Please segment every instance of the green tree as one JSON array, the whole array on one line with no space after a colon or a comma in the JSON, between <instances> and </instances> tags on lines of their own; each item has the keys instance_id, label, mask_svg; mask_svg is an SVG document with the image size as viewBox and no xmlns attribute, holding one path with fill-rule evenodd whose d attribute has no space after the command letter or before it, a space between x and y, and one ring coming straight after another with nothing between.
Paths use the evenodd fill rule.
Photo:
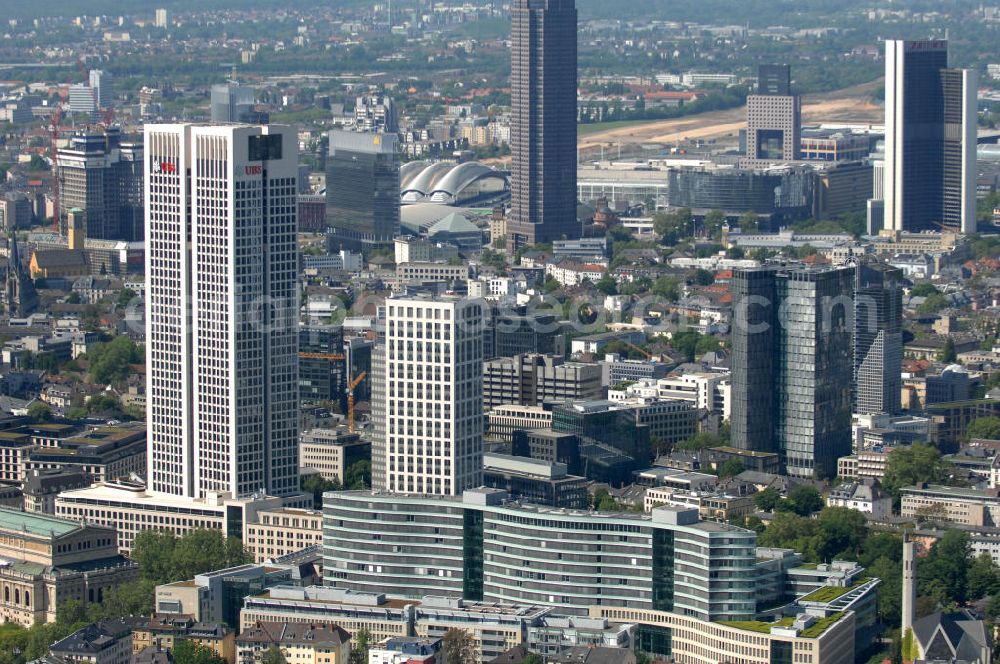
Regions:
<instances>
[{"instance_id":1,"label":"green tree","mask_svg":"<svg viewBox=\"0 0 1000 664\"><path fill-rule=\"evenodd\" d=\"M713 284L715 280L715 276L711 271L699 268L695 272L693 278L694 283L698 285L705 286Z\"/></svg>"},{"instance_id":2,"label":"green tree","mask_svg":"<svg viewBox=\"0 0 1000 664\"><path fill-rule=\"evenodd\" d=\"M477 664L479 656L475 643L471 636L466 630L458 628L450 628L442 638L441 649L443 664Z\"/></svg>"},{"instance_id":3,"label":"green tree","mask_svg":"<svg viewBox=\"0 0 1000 664\"><path fill-rule=\"evenodd\" d=\"M726 223L726 215L720 210L714 209L705 214L703 225L706 236L714 239L720 237L723 225Z\"/></svg>"},{"instance_id":4,"label":"green tree","mask_svg":"<svg viewBox=\"0 0 1000 664\"><path fill-rule=\"evenodd\" d=\"M97 331L101 325L101 313L99 308L95 305L92 304L87 306L81 315L81 325L88 331Z\"/></svg>"},{"instance_id":5,"label":"green tree","mask_svg":"<svg viewBox=\"0 0 1000 664\"><path fill-rule=\"evenodd\" d=\"M177 538L172 532L150 529L139 531L134 540L131 558L138 563L143 578L150 580L157 584L169 583L175 581L172 558L177 542Z\"/></svg>"},{"instance_id":6,"label":"green tree","mask_svg":"<svg viewBox=\"0 0 1000 664\"><path fill-rule=\"evenodd\" d=\"M880 557L867 567L868 574L873 577L881 579L877 601L877 609L880 617L885 624L891 625L900 624L901 606L901 585L902 567L900 562L884 557Z\"/></svg>"},{"instance_id":7,"label":"green tree","mask_svg":"<svg viewBox=\"0 0 1000 664\"><path fill-rule=\"evenodd\" d=\"M938 354L938 361L944 363L953 363L957 361L957 354L954 342L952 338L948 337L945 342L944 346Z\"/></svg>"},{"instance_id":8,"label":"green tree","mask_svg":"<svg viewBox=\"0 0 1000 664\"><path fill-rule=\"evenodd\" d=\"M79 304L82 299L80 293L74 291L70 293L66 300L66 304Z\"/></svg>"},{"instance_id":9,"label":"green tree","mask_svg":"<svg viewBox=\"0 0 1000 664\"><path fill-rule=\"evenodd\" d=\"M363 490L371 487L371 462L366 459L361 459L351 464L345 471L344 485L347 490Z\"/></svg>"},{"instance_id":10,"label":"green tree","mask_svg":"<svg viewBox=\"0 0 1000 664\"><path fill-rule=\"evenodd\" d=\"M919 443L906 447L896 447L889 455L882 483L883 488L897 499L901 488L923 482L937 483L943 481L951 465L942 459L939 451L930 445Z\"/></svg>"},{"instance_id":11,"label":"green tree","mask_svg":"<svg viewBox=\"0 0 1000 664\"><path fill-rule=\"evenodd\" d=\"M546 293L551 293L556 291L562 288L562 284L557 280L553 277L550 276L545 279L542 286L542 290Z\"/></svg>"},{"instance_id":12,"label":"green tree","mask_svg":"<svg viewBox=\"0 0 1000 664\"><path fill-rule=\"evenodd\" d=\"M27 414L28 416L37 422L45 422L50 421L53 417L53 412L49 405L41 401L35 401L28 407Z\"/></svg>"},{"instance_id":13,"label":"green tree","mask_svg":"<svg viewBox=\"0 0 1000 664\"><path fill-rule=\"evenodd\" d=\"M371 640L371 635L367 628L361 627L354 635L352 639L353 643L350 655L350 660L351 664L367 664L369 659L369 652Z\"/></svg>"},{"instance_id":14,"label":"green tree","mask_svg":"<svg viewBox=\"0 0 1000 664\"><path fill-rule=\"evenodd\" d=\"M97 344L89 350L85 357L90 364L90 378L92 382L99 384L107 384L125 378L131 371L130 365L143 363L144 359L144 353L141 347L136 344L126 336L118 336L109 342Z\"/></svg>"},{"instance_id":15,"label":"green tree","mask_svg":"<svg viewBox=\"0 0 1000 664\"><path fill-rule=\"evenodd\" d=\"M117 308L126 308L129 304L137 295L135 291L129 288L125 288L119 292L116 301Z\"/></svg>"},{"instance_id":16,"label":"green tree","mask_svg":"<svg viewBox=\"0 0 1000 664\"><path fill-rule=\"evenodd\" d=\"M974 559L967 572L967 584L969 599L973 600L996 594L1000 589L1000 572L989 554L983 553Z\"/></svg>"},{"instance_id":17,"label":"green tree","mask_svg":"<svg viewBox=\"0 0 1000 664\"><path fill-rule=\"evenodd\" d=\"M769 487L755 494L754 499L755 507L764 512L773 512L782 500L782 496L778 490L772 487Z\"/></svg>"},{"instance_id":18,"label":"green tree","mask_svg":"<svg viewBox=\"0 0 1000 664\"><path fill-rule=\"evenodd\" d=\"M971 548L968 533L955 529L949 529L932 546L928 554L917 567L919 594L930 596L942 605L959 604L966 600L968 570L972 561Z\"/></svg>"},{"instance_id":19,"label":"green tree","mask_svg":"<svg viewBox=\"0 0 1000 664\"><path fill-rule=\"evenodd\" d=\"M617 294L617 284L613 277L606 273L602 278L595 283L595 288L606 295L613 295Z\"/></svg>"},{"instance_id":20,"label":"green tree","mask_svg":"<svg viewBox=\"0 0 1000 664\"><path fill-rule=\"evenodd\" d=\"M676 302L680 297L681 292L680 287L680 282L677 278L667 275L665 275L658 278L652 285L650 290L652 294L665 299L671 302Z\"/></svg>"},{"instance_id":21,"label":"green tree","mask_svg":"<svg viewBox=\"0 0 1000 664\"><path fill-rule=\"evenodd\" d=\"M724 479L734 477L745 471L745 466L742 460L736 457L731 457L722 464L719 469L719 477Z\"/></svg>"},{"instance_id":22,"label":"green tree","mask_svg":"<svg viewBox=\"0 0 1000 664\"><path fill-rule=\"evenodd\" d=\"M970 422L967 428L966 435L966 440L979 439L984 439L995 440L1000 439L1000 417L992 416L988 417L976 418Z\"/></svg>"},{"instance_id":23,"label":"green tree","mask_svg":"<svg viewBox=\"0 0 1000 664\"><path fill-rule=\"evenodd\" d=\"M280 647L276 645L271 645L263 654L261 657L261 664L287 664L287 660Z\"/></svg>"},{"instance_id":24,"label":"green tree","mask_svg":"<svg viewBox=\"0 0 1000 664\"><path fill-rule=\"evenodd\" d=\"M792 511L801 516L808 516L823 509L823 500L818 490L812 485L803 484L795 487L788 492L788 500Z\"/></svg>"},{"instance_id":25,"label":"green tree","mask_svg":"<svg viewBox=\"0 0 1000 664\"><path fill-rule=\"evenodd\" d=\"M739 217L738 226L743 233L750 233L757 232L760 228L760 218L758 214L752 211L749 211L744 213Z\"/></svg>"},{"instance_id":26,"label":"green tree","mask_svg":"<svg viewBox=\"0 0 1000 664\"><path fill-rule=\"evenodd\" d=\"M93 612L92 618L118 618L130 616L147 616L153 613L155 601L155 583L147 579L140 579L135 581L118 585L107 590L101 604L92 606L96 608Z\"/></svg>"},{"instance_id":27,"label":"green tree","mask_svg":"<svg viewBox=\"0 0 1000 664\"><path fill-rule=\"evenodd\" d=\"M225 660L217 655L212 649L192 641L186 640L175 642L172 652L174 664L224 664Z\"/></svg>"},{"instance_id":28,"label":"green tree","mask_svg":"<svg viewBox=\"0 0 1000 664\"><path fill-rule=\"evenodd\" d=\"M531 653L521 660L521 664L545 664L543 658L539 655L535 653Z\"/></svg>"},{"instance_id":29,"label":"green tree","mask_svg":"<svg viewBox=\"0 0 1000 664\"><path fill-rule=\"evenodd\" d=\"M675 246L681 238L692 236L693 230L693 218L690 208L681 208L672 212L659 212L654 217L654 231L660 236L662 245Z\"/></svg>"},{"instance_id":30,"label":"green tree","mask_svg":"<svg viewBox=\"0 0 1000 664\"><path fill-rule=\"evenodd\" d=\"M723 444L722 439L715 433L707 432L699 432L687 439L677 444L678 449L689 451L696 451L713 447L717 447Z\"/></svg>"},{"instance_id":31,"label":"green tree","mask_svg":"<svg viewBox=\"0 0 1000 664\"><path fill-rule=\"evenodd\" d=\"M867 534L867 522L863 513L849 508L839 507L825 507L817 517L819 544L817 551L823 561L829 561L835 558L856 559L860 550L861 545Z\"/></svg>"},{"instance_id":32,"label":"green tree","mask_svg":"<svg viewBox=\"0 0 1000 664\"><path fill-rule=\"evenodd\" d=\"M301 475L301 489L308 493L312 493L313 497L313 505L315 509L322 509L323 493L330 491L338 491L342 490L342 485L338 482L334 480L328 480L319 474Z\"/></svg>"},{"instance_id":33,"label":"green tree","mask_svg":"<svg viewBox=\"0 0 1000 664\"><path fill-rule=\"evenodd\" d=\"M916 284L910 291L910 295L913 296L926 297L933 294L939 294L940 292L937 287L930 283L924 283Z\"/></svg>"},{"instance_id":34,"label":"green tree","mask_svg":"<svg viewBox=\"0 0 1000 664\"><path fill-rule=\"evenodd\" d=\"M924 301L917 307L917 311L922 314L933 314L938 312L947 307L947 300L943 294L939 293L935 293L926 297Z\"/></svg>"},{"instance_id":35,"label":"green tree","mask_svg":"<svg viewBox=\"0 0 1000 664\"><path fill-rule=\"evenodd\" d=\"M79 600L73 599L67 599L60 602L57 607L57 622L64 624L73 625L88 622L88 608L86 604Z\"/></svg>"}]
</instances>

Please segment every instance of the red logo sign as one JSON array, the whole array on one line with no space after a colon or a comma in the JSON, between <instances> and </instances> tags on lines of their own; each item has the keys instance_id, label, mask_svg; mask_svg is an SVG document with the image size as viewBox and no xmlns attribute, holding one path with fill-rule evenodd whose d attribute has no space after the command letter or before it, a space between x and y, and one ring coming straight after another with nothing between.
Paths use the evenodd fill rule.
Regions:
<instances>
[{"instance_id":1,"label":"red logo sign","mask_svg":"<svg viewBox=\"0 0 1000 664\"><path fill-rule=\"evenodd\" d=\"M172 163L153 160L151 163L151 169L152 173L176 173L176 165Z\"/></svg>"},{"instance_id":2,"label":"red logo sign","mask_svg":"<svg viewBox=\"0 0 1000 664\"><path fill-rule=\"evenodd\" d=\"M249 165L245 166L245 175L258 175L262 173L262 165Z\"/></svg>"}]
</instances>

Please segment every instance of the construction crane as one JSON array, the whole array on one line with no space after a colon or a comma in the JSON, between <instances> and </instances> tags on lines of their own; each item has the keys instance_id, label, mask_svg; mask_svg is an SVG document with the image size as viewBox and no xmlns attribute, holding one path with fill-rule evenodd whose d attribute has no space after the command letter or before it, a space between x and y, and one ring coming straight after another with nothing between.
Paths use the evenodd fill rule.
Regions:
<instances>
[{"instance_id":1,"label":"construction crane","mask_svg":"<svg viewBox=\"0 0 1000 664\"><path fill-rule=\"evenodd\" d=\"M61 109L57 106L51 115L51 122L49 131L51 143L52 177L53 189L52 193L53 201L53 228L57 235L60 231L60 198L58 154L58 146L57 146L62 115Z\"/></svg>"},{"instance_id":2,"label":"construction crane","mask_svg":"<svg viewBox=\"0 0 1000 664\"><path fill-rule=\"evenodd\" d=\"M353 434L354 430L354 424L355 420L354 413L354 408L355 404L354 399L354 389L363 381L366 376L366 372L363 371L358 375L349 383L347 388L348 394L348 431Z\"/></svg>"}]
</instances>

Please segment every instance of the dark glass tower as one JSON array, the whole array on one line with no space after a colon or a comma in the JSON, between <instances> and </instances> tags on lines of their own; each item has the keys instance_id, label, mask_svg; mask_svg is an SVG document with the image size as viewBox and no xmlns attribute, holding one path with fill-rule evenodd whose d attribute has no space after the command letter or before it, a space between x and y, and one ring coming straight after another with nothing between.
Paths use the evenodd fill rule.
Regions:
<instances>
[{"instance_id":1,"label":"dark glass tower","mask_svg":"<svg viewBox=\"0 0 1000 664\"><path fill-rule=\"evenodd\" d=\"M512 156L512 194L510 215L507 221L507 242L509 250L539 242L578 237L580 232L576 214L576 166L577 12L573 0L512 0L511 140Z\"/></svg>"},{"instance_id":2,"label":"dark glass tower","mask_svg":"<svg viewBox=\"0 0 1000 664\"><path fill-rule=\"evenodd\" d=\"M872 263L856 266L854 365L854 412L862 414L887 413L895 416L900 410L902 347L902 272L898 269L883 263Z\"/></svg>"},{"instance_id":3,"label":"dark glass tower","mask_svg":"<svg viewBox=\"0 0 1000 664\"><path fill-rule=\"evenodd\" d=\"M327 221L333 232L333 239L341 248L356 249L390 245L400 230L399 162L396 148L397 136L390 133L371 133L334 130L329 133L329 148L326 172Z\"/></svg>"},{"instance_id":4,"label":"dark glass tower","mask_svg":"<svg viewBox=\"0 0 1000 664\"><path fill-rule=\"evenodd\" d=\"M837 459L851 452L851 389L853 373L852 340L854 268L811 268L795 266L739 270L734 273L733 288L732 438L736 448L779 453L787 474L799 477L834 476Z\"/></svg>"},{"instance_id":5,"label":"dark glass tower","mask_svg":"<svg viewBox=\"0 0 1000 664\"><path fill-rule=\"evenodd\" d=\"M974 70L948 68L948 45L944 40L913 41L887 39L886 43L884 221L886 228L900 231L951 230L970 233L975 231L976 121L976 79Z\"/></svg>"}]
</instances>

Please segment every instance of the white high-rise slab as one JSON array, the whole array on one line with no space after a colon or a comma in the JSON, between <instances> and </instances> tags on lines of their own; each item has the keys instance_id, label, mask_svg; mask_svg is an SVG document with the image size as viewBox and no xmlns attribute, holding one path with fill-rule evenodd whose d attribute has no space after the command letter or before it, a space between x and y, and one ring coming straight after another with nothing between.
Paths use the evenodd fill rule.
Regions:
<instances>
[{"instance_id":1,"label":"white high-rise slab","mask_svg":"<svg viewBox=\"0 0 1000 664\"><path fill-rule=\"evenodd\" d=\"M383 336L373 359L373 419L375 423L375 439L373 447L373 484L375 488L406 494L461 495L463 490L480 486L482 481L483 408L482 375L483 354L482 323L484 308L482 302L443 295L434 299L427 297L391 297L384 304Z\"/></svg>"},{"instance_id":2,"label":"white high-rise slab","mask_svg":"<svg viewBox=\"0 0 1000 664\"><path fill-rule=\"evenodd\" d=\"M297 423L297 275L296 214L297 151L295 130L280 126L175 124L145 126L147 384L148 464L147 485L151 492L198 498L219 494L239 498L262 492L283 497L299 490Z\"/></svg>"}]
</instances>

